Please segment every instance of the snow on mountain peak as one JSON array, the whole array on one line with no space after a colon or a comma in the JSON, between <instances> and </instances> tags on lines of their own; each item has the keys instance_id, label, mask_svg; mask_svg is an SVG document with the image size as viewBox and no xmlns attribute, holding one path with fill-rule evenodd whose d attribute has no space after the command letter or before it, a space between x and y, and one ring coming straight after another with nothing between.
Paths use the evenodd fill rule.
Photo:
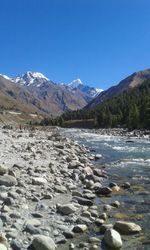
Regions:
<instances>
[{"instance_id":1,"label":"snow on mountain peak","mask_svg":"<svg viewBox=\"0 0 150 250\"><path fill-rule=\"evenodd\" d=\"M1 76L7 80L13 81L14 80L6 75L0 74L0 76Z\"/></svg>"},{"instance_id":2,"label":"snow on mountain peak","mask_svg":"<svg viewBox=\"0 0 150 250\"><path fill-rule=\"evenodd\" d=\"M74 80L67 85L72 88L76 88L80 85L83 85L83 81L82 83L81 79L76 79Z\"/></svg>"},{"instance_id":3,"label":"snow on mountain peak","mask_svg":"<svg viewBox=\"0 0 150 250\"><path fill-rule=\"evenodd\" d=\"M22 75L15 78L15 82L18 83L22 85L29 86L33 85L39 87L45 82L47 82L50 80L41 73L37 72L35 72L27 71L26 73Z\"/></svg>"}]
</instances>

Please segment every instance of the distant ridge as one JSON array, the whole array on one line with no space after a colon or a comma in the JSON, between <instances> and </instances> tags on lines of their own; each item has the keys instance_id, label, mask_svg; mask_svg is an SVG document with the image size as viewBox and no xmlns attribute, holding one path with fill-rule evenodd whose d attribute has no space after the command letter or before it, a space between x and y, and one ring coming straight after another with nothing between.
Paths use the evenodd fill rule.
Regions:
<instances>
[{"instance_id":1,"label":"distant ridge","mask_svg":"<svg viewBox=\"0 0 150 250\"><path fill-rule=\"evenodd\" d=\"M110 88L102 92L88 104L87 105L85 108L88 109L92 108L98 104L102 103L102 102L111 98L118 95L124 91L129 89L134 88L142 84L144 80L150 79L150 69L147 69L142 71L136 72L134 73L129 76L121 81L118 85L110 87Z\"/></svg>"}]
</instances>

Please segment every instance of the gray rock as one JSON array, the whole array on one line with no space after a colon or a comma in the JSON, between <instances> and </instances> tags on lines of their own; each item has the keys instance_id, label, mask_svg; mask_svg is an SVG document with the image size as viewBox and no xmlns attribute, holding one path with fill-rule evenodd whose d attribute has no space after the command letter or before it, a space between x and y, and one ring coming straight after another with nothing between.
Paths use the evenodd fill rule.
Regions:
<instances>
[{"instance_id":1,"label":"gray rock","mask_svg":"<svg viewBox=\"0 0 150 250\"><path fill-rule=\"evenodd\" d=\"M0 175L3 175L7 173L8 169L9 168L3 165L0 165Z\"/></svg>"},{"instance_id":2,"label":"gray rock","mask_svg":"<svg viewBox=\"0 0 150 250\"><path fill-rule=\"evenodd\" d=\"M111 188L107 187L102 187L96 190L97 195L98 194L103 195L107 195L111 194L112 190Z\"/></svg>"},{"instance_id":3,"label":"gray rock","mask_svg":"<svg viewBox=\"0 0 150 250\"><path fill-rule=\"evenodd\" d=\"M37 228L34 226L30 224L27 224L24 230L24 231L29 233L32 234L41 234L41 230L38 228Z\"/></svg>"},{"instance_id":4,"label":"gray rock","mask_svg":"<svg viewBox=\"0 0 150 250\"><path fill-rule=\"evenodd\" d=\"M92 201L88 199L86 199L82 197L74 196L73 199L77 200L80 205L87 206L92 206L93 205L93 201Z\"/></svg>"},{"instance_id":5,"label":"gray rock","mask_svg":"<svg viewBox=\"0 0 150 250\"><path fill-rule=\"evenodd\" d=\"M57 207L57 211L63 214L64 215L68 215L75 212L76 211L76 207L72 204L68 204L62 205L58 204Z\"/></svg>"},{"instance_id":6,"label":"gray rock","mask_svg":"<svg viewBox=\"0 0 150 250\"><path fill-rule=\"evenodd\" d=\"M113 228L113 224L103 224L100 228L100 232L102 233L106 233L104 232L108 229L112 229Z\"/></svg>"},{"instance_id":7,"label":"gray rock","mask_svg":"<svg viewBox=\"0 0 150 250\"><path fill-rule=\"evenodd\" d=\"M110 229L106 230L106 231L104 235L104 240L107 245L112 248L118 249L122 247L122 242L120 234L115 230L113 229Z\"/></svg>"},{"instance_id":8,"label":"gray rock","mask_svg":"<svg viewBox=\"0 0 150 250\"><path fill-rule=\"evenodd\" d=\"M118 221L117 221L114 226L115 229L120 232L127 234L140 232L142 230L140 226L132 222Z\"/></svg>"},{"instance_id":9,"label":"gray rock","mask_svg":"<svg viewBox=\"0 0 150 250\"><path fill-rule=\"evenodd\" d=\"M10 175L3 175L5 176L0 176L0 185L3 185L9 187L13 186L17 184L16 178Z\"/></svg>"},{"instance_id":10,"label":"gray rock","mask_svg":"<svg viewBox=\"0 0 150 250\"><path fill-rule=\"evenodd\" d=\"M22 242L15 239L11 241L11 245L10 243L12 249L15 250L22 250L23 244Z\"/></svg>"},{"instance_id":11,"label":"gray rock","mask_svg":"<svg viewBox=\"0 0 150 250\"><path fill-rule=\"evenodd\" d=\"M55 250L55 244L53 240L54 239L52 239L49 237L43 235L39 235L37 236L33 239L32 244L35 250Z\"/></svg>"},{"instance_id":12,"label":"gray rock","mask_svg":"<svg viewBox=\"0 0 150 250\"><path fill-rule=\"evenodd\" d=\"M80 225L75 225L73 229L73 232L78 233L82 233L86 231L87 230L87 226L84 224L78 224Z\"/></svg>"}]
</instances>

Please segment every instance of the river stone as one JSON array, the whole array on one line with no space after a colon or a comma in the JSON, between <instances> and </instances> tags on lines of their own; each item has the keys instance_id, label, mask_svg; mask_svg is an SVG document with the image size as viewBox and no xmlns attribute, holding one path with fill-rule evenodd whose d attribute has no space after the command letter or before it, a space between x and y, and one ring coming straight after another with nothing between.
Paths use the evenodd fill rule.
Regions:
<instances>
[{"instance_id":1,"label":"river stone","mask_svg":"<svg viewBox=\"0 0 150 250\"><path fill-rule=\"evenodd\" d=\"M76 199L80 205L88 206L92 206L93 205L93 201L90 200L85 198L81 197L74 196L73 199Z\"/></svg>"},{"instance_id":2,"label":"river stone","mask_svg":"<svg viewBox=\"0 0 150 250\"><path fill-rule=\"evenodd\" d=\"M117 221L114 226L115 229L123 233L127 233L127 234L140 232L142 230L140 226L132 222L118 221Z\"/></svg>"},{"instance_id":3,"label":"river stone","mask_svg":"<svg viewBox=\"0 0 150 250\"><path fill-rule=\"evenodd\" d=\"M2 165L0 165L0 175L5 175L3 174L7 173L8 169L6 166Z\"/></svg>"},{"instance_id":4,"label":"river stone","mask_svg":"<svg viewBox=\"0 0 150 250\"><path fill-rule=\"evenodd\" d=\"M104 235L104 240L105 242L109 247L117 249L122 247L122 242L120 234L115 230L113 229L110 229L106 230L106 231Z\"/></svg>"},{"instance_id":5,"label":"river stone","mask_svg":"<svg viewBox=\"0 0 150 250\"><path fill-rule=\"evenodd\" d=\"M34 219L30 219L26 220L25 225L39 226L41 225L41 222L39 220L32 218Z\"/></svg>"},{"instance_id":6,"label":"river stone","mask_svg":"<svg viewBox=\"0 0 150 250\"><path fill-rule=\"evenodd\" d=\"M107 195L111 194L112 190L111 188L107 187L101 187L95 192L98 194L103 195Z\"/></svg>"},{"instance_id":7,"label":"river stone","mask_svg":"<svg viewBox=\"0 0 150 250\"><path fill-rule=\"evenodd\" d=\"M12 176L8 175L3 175L5 176L0 176L0 185L3 185L9 187L13 186L17 184L16 178Z\"/></svg>"},{"instance_id":8,"label":"river stone","mask_svg":"<svg viewBox=\"0 0 150 250\"><path fill-rule=\"evenodd\" d=\"M42 235L38 235L33 239L32 244L35 250L55 250L55 244L53 240L54 239L52 239L49 237Z\"/></svg>"},{"instance_id":9,"label":"river stone","mask_svg":"<svg viewBox=\"0 0 150 250\"><path fill-rule=\"evenodd\" d=\"M47 180L45 178L39 177L33 177L32 180L33 185L43 185L47 184Z\"/></svg>"},{"instance_id":10,"label":"river stone","mask_svg":"<svg viewBox=\"0 0 150 250\"><path fill-rule=\"evenodd\" d=\"M67 204L63 205L57 205L57 211L63 214L64 215L68 215L75 212L76 211L76 207L72 204Z\"/></svg>"},{"instance_id":11,"label":"river stone","mask_svg":"<svg viewBox=\"0 0 150 250\"><path fill-rule=\"evenodd\" d=\"M82 233L86 231L87 230L87 226L84 224L78 224L80 225L75 225L73 229L73 232L78 233Z\"/></svg>"}]
</instances>

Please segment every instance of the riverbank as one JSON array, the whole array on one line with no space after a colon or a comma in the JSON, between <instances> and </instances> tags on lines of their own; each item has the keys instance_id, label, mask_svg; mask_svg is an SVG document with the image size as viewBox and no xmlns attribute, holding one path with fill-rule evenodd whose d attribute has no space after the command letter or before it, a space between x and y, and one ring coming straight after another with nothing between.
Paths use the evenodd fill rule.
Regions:
<instances>
[{"instance_id":1,"label":"riverbank","mask_svg":"<svg viewBox=\"0 0 150 250\"><path fill-rule=\"evenodd\" d=\"M83 131L89 133L104 135L113 136L127 137L132 138L141 138L150 139L150 130L132 130L120 128L113 128L111 129L84 129ZM82 131L82 129L80 130Z\"/></svg>"},{"instance_id":2,"label":"riverbank","mask_svg":"<svg viewBox=\"0 0 150 250\"><path fill-rule=\"evenodd\" d=\"M127 240L135 241L137 245L143 236L143 232L140 226L133 222L128 224L125 223L126 218L117 217L123 222L118 222L114 215L113 222L111 219L112 214L119 213L120 208L124 205L114 199L111 203L111 197L115 198L116 194L121 194L130 188L130 183L123 183L117 184L109 181L108 174L103 168L94 165L94 161L100 159L101 155L95 155L90 153L84 146L80 145L62 134L61 129L55 128L48 128L45 130L22 130L4 129L0 128L0 135L0 207L1 213L0 222L1 232L5 235L1 236L0 242L4 246L6 244L8 249L20 250L31 249L42 250L39 245L41 241L46 250L52 250L56 249L60 250L75 249L99 249L103 248L104 237L107 244L113 234L116 244L127 246ZM106 234L106 229L110 229ZM105 250L110 248L105 246ZM130 234L127 236L123 235Z\"/></svg>"}]
</instances>

